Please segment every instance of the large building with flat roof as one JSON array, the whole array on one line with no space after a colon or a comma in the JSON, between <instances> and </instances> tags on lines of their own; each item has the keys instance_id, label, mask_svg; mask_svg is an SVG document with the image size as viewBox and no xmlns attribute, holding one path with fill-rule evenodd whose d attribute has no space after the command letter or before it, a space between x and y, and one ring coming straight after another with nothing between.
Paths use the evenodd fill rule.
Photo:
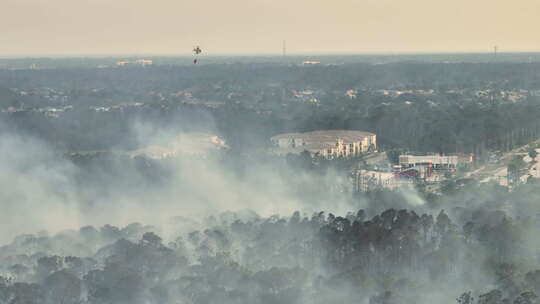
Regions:
<instances>
[{"instance_id":1,"label":"large building with flat roof","mask_svg":"<svg viewBox=\"0 0 540 304\"><path fill-rule=\"evenodd\" d=\"M345 130L323 130L300 133L288 133L277 135L271 138L273 146L273 150L276 154L285 155L290 153L297 154L307 151L313 156L319 156L327 158L346 157L351 157L358 156L363 153L376 150L376 135L369 132Z\"/></svg>"},{"instance_id":2,"label":"large building with flat roof","mask_svg":"<svg viewBox=\"0 0 540 304\"><path fill-rule=\"evenodd\" d=\"M450 169L458 167L459 160L458 156L452 155L453 156L433 155L426 155L422 156L414 155L399 155L399 164L404 168L409 168L428 164L435 169Z\"/></svg>"}]
</instances>

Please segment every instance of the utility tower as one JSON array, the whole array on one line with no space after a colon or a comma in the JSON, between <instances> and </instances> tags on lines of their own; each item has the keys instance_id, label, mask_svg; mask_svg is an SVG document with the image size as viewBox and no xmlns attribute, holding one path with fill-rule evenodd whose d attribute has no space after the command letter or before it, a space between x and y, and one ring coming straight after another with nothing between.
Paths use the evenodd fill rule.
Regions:
<instances>
[{"instance_id":1,"label":"utility tower","mask_svg":"<svg viewBox=\"0 0 540 304\"><path fill-rule=\"evenodd\" d=\"M284 39L283 42L282 49L283 57L286 57L287 53L286 46L286 42Z\"/></svg>"}]
</instances>

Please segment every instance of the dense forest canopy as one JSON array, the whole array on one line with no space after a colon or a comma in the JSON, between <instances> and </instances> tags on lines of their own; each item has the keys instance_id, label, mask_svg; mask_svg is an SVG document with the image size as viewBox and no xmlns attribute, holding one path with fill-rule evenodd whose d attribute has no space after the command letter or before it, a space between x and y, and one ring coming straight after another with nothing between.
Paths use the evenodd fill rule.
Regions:
<instances>
[{"instance_id":1,"label":"dense forest canopy","mask_svg":"<svg viewBox=\"0 0 540 304\"><path fill-rule=\"evenodd\" d=\"M205 218L177 218L169 224L168 239L160 237L160 228L135 223L122 227L107 225L100 227L87 226L54 234L44 232L19 236L10 243L0 248L0 269L5 276L0 281L0 300L4 303L80 303L81 299L89 303L234 303L455 303L456 298L474 297L481 303L533 303L540 288L538 280L539 247L533 236L539 233L538 207L522 202L525 194L530 201L540 198L537 185L528 185L511 193L495 189L500 195L493 201L488 197L493 188L472 186L451 197L439 198L447 209L440 210L440 206L410 206L399 193L371 193L367 208L343 214L316 212L312 215L295 212L289 216L262 217L252 212L233 213L229 212ZM516 210L502 211L505 204L517 205ZM398 207L382 211L381 205ZM522 302L524 297L532 302Z\"/></svg>"}]
</instances>

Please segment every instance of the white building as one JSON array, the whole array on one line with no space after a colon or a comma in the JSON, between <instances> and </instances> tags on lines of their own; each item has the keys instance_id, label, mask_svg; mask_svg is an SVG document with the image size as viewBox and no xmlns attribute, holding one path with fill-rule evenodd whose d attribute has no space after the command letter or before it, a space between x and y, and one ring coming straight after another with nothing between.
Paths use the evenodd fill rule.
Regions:
<instances>
[{"instance_id":1,"label":"white building","mask_svg":"<svg viewBox=\"0 0 540 304\"><path fill-rule=\"evenodd\" d=\"M399 155L399 163L402 168L408 168L422 166L426 164L431 164L434 169L446 169L457 168L459 161L459 157L454 155L454 156L429 155L422 156L409 155Z\"/></svg>"},{"instance_id":2,"label":"white building","mask_svg":"<svg viewBox=\"0 0 540 304\"><path fill-rule=\"evenodd\" d=\"M116 62L116 65L119 66L128 66L133 64L143 66L143 67L146 66L154 64L152 60L144 59L138 59L134 61L124 60Z\"/></svg>"},{"instance_id":3,"label":"white building","mask_svg":"<svg viewBox=\"0 0 540 304\"><path fill-rule=\"evenodd\" d=\"M273 150L276 154L285 155L289 153L298 154L304 151L308 151L313 156L321 156L327 158L359 156L362 153L376 150L376 135L372 133L360 131L342 130L327 130L325 131L316 131L301 133L290 133L282 134L272 137L271 141L274 147Z\"/></svg>"},{"instance_id":4,"label":"white building","mask_svg":"<svg viewBox=\"0 0 540 304\"><path fill-rule=\"evenodd\" d=\"M153 61L151 60L143 59L139 59L135 61L135 63L143 66L152 65L153 63Z\"/></svg>"}]
</instances>

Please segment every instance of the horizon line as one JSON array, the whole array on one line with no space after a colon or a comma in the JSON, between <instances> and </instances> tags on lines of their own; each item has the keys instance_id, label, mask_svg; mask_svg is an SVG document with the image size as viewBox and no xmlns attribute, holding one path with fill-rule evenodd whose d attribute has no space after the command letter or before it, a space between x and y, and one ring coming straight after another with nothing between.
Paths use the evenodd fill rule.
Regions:
<instances>
[{"instance_id":1,"label":"horizon line","mask_svg":"<svg viewBox=\"0 0 540 304\"><path fill-rule=\"evenodd\" d=\"M192 53L127 53L74 53L56 54L52 53L48 54L0 54L0 59L26 59L49 58L104 58L133 57L193 57ZM494 54L494 52L482 51L405 51L401 52L289 52L285 58L289 57L312 56L395 56L418 55L454 55L483 54ZM279 52L259 53L239 53L226 52L222 53L214 53L202 55L205 57L275 57L283 57L283 54ZM540 51L498 51L496 55L515 54L540 54Z\"/></svg>"}]
</instances>

